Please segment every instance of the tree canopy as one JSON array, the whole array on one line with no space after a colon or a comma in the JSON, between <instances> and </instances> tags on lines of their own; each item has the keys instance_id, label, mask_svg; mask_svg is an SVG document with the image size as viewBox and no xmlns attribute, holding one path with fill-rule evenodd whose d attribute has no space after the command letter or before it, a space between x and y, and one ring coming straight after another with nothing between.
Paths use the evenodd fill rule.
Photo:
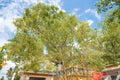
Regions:
<instances>
[{"instance_id":1,"label":"tree canopy","mask_svg":"<svg viewBox=\"0 0 120 80\"><path fill-rule=\"evenodd\" d=\"M14 20L14 25L15 25L17 29L16 34L13 38L9 40L11 42L4 46L5 47L7 51L9 59L13 60L16 64L19 69L26 70L38 71L43 70L49 70L47 69L54 71L57 67L54 65L61 64L63 65L63 70L66 68L73 66L83 67L90 68L95 67L95 69L99 69L103 68L105 64L101 56L103 56L104 52L99 50L99 39L100 35L98 33L97 29L93 29L89 26L88 21L80 21L76 16L69 13L67 13L52 5L42 4L44 3L39 3L36 5L25 9L23 16ZM100 63L103 62L102 64Z\"/></svg>"},{"instance_id":2,"label":"tree canopy","mask_svg":"<svg viewBox=\"0 0 120 80\"><path fill-rule=\"evenodd\" d=\"M120 57L119 53L120 51L119 47L120 49L120 43L119 45L120 41L119 43L120 39L120 34L119 36L120 32L120 13L119 15L120 11L120 0L100 0L100 1L96 3L96 4L98 8L98 12L106 12L106 14L104 18L105 18L103 21L102 25L101 23L102 29L101 43L100 47L101 45L101 50L105 52L104 57L103 55L104 60L109 62L109 64L119 64Z\"/></svg>"},{"instance_id":3,"label":"tree canopy","mask_svg":"<svg viewBox=\"0 0 120 80\"><path fill-rule=\"evenodd\" d=\"M108 14L107 15L105 19L103 26L102 24L103 28L103 31L102 29L103 37L102 35L101 40L102 46L101 44L103 51L107 52L106 53L104 57L104 59L108 60L111 64L115 64L119 62L120 56L119 58L120 54L119 56L120 49L119 51L120 45L119 43L120 39L120 34L119 36L120 28L120 24L119 20L120 20L118 16L120 15L116 13L114 15L114 12L119 11L117 9Z\"/></svg>"}]
</instances>

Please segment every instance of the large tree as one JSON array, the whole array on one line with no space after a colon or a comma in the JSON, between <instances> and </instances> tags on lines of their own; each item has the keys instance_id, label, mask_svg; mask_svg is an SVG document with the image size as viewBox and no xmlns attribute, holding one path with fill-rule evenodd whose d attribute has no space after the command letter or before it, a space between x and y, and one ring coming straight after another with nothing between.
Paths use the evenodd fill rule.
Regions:
<instances>
[{"instance_id":1,"label":"large tree","mask_svg":"<svg viewBox=\"0 0 120 80\"><path fill-rule=\"evenodd\" d=\"M15 19L14 22L15 25L17 29L16 34L13 39L10 40L10 43L9 43L5 46L8 52L9 59L13 60L19 68L22 68L22 70L29 70L38 71L41 69L50 69L50 65L44 63L51 63L52 67L53 67L52 63L55 64L62 64L63 66L63 70L65 70L65 68L72 66L81 65L81 61L85 66L87 63L87 67L89 65L88 62L95 62L94 60L90 58L90 59L87 58L89 53L89 55L94 52L94 53L99 54L99 51L96 51L95 48L96 48L95 45L97 45L97 40L94 40L96 36L94 36L94 33L92 33L90 26L89 26L87 21L79 21L76 16L65 12L56 7L52 5L42 4L44 3L40 3L36 5L26 9L23 15L23 17ZM95 56L99 57L101 56L95 55L94 56L95 59ZM96 42L95 44L93 43Z\"/></svg>"}]
</instances>

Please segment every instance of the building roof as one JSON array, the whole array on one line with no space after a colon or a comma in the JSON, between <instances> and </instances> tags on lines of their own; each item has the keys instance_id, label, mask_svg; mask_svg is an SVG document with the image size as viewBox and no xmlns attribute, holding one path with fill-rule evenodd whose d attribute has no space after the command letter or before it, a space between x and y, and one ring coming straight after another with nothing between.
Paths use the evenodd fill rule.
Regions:
<instances>
[{"instance_id":1,"label":"building roof","mask_svg":"<svg viewBox=\"0 0 120 80\"><path fill-rule=\"evenodd\" d=\"M28 75L41 76L57 76L65 74L63 73L69 73L67 74L72 73L73 73L77 71L78 72L83 71L82 75L81 73L82 76L85 75L83 76L87 75L83 72L90 71L89 72L92 70L84 68L70 67L72 68L68 68L64 70L66 71L53 72L48 71L44 72L43 71L39 72L27 71L21 72L19 73L20 77L22 75Z\"/></svg>"},{"instance_id":2,"label":"building roof","mask_svg":"<svg viewBox=\"0 0 120 80\"><path fill-rule=\"evenodd\" d=\"M19 73L20 77L22 75L28 75L41 76L54 76L56 74L52 72L44 72L46 73L40 72L36 72L28 71L26 72L21 72Z\"/></svg>"},{"instance_id":3,"label":"building roof","mask_svg":"<svg viewBox=\"0 0 120 80\"><path fill-rule=\"evenodd\" d=\"M112 67L104 69L103 72L107 72L108 74L109 75L114 76L118 75L118 73L120 70L120 66L115 66L117 67Z\"/></svg>"}]
</instances>

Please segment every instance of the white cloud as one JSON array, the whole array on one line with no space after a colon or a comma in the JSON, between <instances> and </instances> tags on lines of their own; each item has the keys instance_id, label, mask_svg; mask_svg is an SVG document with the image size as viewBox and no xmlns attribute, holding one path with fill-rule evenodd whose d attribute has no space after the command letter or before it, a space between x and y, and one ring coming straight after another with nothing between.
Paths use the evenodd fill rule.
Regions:
<instances>
[{"instance_id":1,"label":"white cloud","mask_svg":"<svg viewBox=\"0 0 120 80\"><path fill-rule=\"evenodd\" d=\"M79 17L84 16L84 13L82 13L80 14L76 15Z\"/></svg>"},{"instance_id":2,"label":"white cloud","mask_svg":"<svg viewBox=\"0 0 120 80\"><path fill-rule=\"evenodd\" d=\"M12 19L8 18L7 19L1 18L0 19L0 32L5 32L5 26L8 30L9 29L10 32L14 32L16 29L14 26L12 22L13 22Z\"/></svg>"},{"instance_id":3,"label":"white cloud","mask_svg":"<svg viewBox=\"0 0 120 80\"><path fill-rule=\"evenodd\" d=\"M80 10L79 8L74 8L75 13L76 12Z\"/></svg>"},{"instance_id":4,"label":"white cloud","mask_svg":"<svg viewBox=\"0 0 120 80\"><path fill-rule=\"evenodd\" d=\"M8 43L8 41L4 39L0 39L0 46L4 46L5 43Z\"/></svg>"},{"instance_id":5,"label":"white cloud","mask_svg":"<svg viewBox=\"0 0 120 80\"><path fill-rule=\"evenodd\" d=\"M87 20L90 27L93 23L95 22L92 20Z\"/></svg>"},{"instance_id":6,"label":"white cloud","mask_svg":"<svg viewBox=\"0 0 120 80\"><path fill-rule=\"evenodd\" d=\"M97 19L100 20L101 18L101 17L97 12L95 9L90 9L90 8L86 10L85 9L85 13L90 13L94 14Z\"/></svg>"},{"instance_id":7,"label":"white cloud","mask_svg":"<svg viewBox=\"0 0 120 80\"><path fill-rule=\"evenodd\" d=\"M56 6L60 8L61 10L62 8L60 7L64 5L63 4L61 0L49 0L45 2L48 2L48 4L51 4Z\"/></svg>"},{"instance_id":8,"label":"white cloud","mask_svg":"<svg viewBox=\"0 0 120 80\"><path fill-rule=\"evenodd\" d=\"M74 8L71 13L77 15L78 17L80 16L76 13L81 9L77 8Z\"/></svg>"},{"instance_id":9,"label":"white cloud","mask_svg":"<svg viewBox=\"0 0 120 80\"><path fill-rule=\"evenodd\" d=\"M5 32L3 31L4 25L3 27L4 23L3 25L4 19L2 18L0 18L0 32Z\"/></svg>"}]
</instances>

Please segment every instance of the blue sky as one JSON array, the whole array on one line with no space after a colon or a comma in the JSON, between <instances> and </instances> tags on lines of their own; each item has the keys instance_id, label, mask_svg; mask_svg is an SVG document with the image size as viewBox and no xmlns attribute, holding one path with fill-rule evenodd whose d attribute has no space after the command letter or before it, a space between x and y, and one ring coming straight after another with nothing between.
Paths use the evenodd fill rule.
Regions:
<instances>
[{"instance_id":1,"label":"blue sky","mask_svg":"<svg viewBox=\"0 0 120 80\"><path fill-rule=\"evenodd\" d=\"M43 2L48 4L52 4L57 6L61 9L67 11L65 12L69 12L73 14L76 14L79 19L82 20L86 20L90 23L89 24L92 28L96 28L99 21L103 19L102 15L97 14L95 3L100 0L0 0L0 46L2 46L9 41L7 41L7 40L13 37L15 33L16 28L15 27L12 22L14 18L21 17L24 10L24 8L28 7L32 4L33 5L39 2Z\"/></svg>"},{"instance_id":2,"label":"blue sky","mask_svg":"<svg viewBox=\"0 0 120 80\"><path fill-rule=\"evenodd\" d=\"M102 18L102 16L96 13L98 12L96 11L97 7L95 5L96 2L100 0L70 0L72 1L67 0L63 0L63 4L62 8L66 10L68 12L72 12L76 14L80 20L87 20L91 21L92 24L90 25L95 28L96 26L97 28L98 20L99 22Z\"/></svg>"}]
</instances>

